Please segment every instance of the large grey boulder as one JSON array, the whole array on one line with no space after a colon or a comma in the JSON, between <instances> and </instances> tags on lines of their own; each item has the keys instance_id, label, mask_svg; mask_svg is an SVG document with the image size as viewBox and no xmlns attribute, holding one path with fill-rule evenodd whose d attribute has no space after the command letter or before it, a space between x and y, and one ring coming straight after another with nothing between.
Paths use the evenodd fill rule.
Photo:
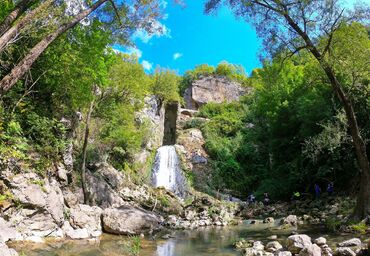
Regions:
<instances>
[{"instance_id":1,"label":"large grey boulder","mask_svg":"<svg viewBox=\"0 0 370 256\"><path fill-rule=\"evenodd\" d=\"M311 247L312 244L311 239L309 236L303 234L301 235L293 235L288 237L286 243L286 245L289 251L295 254L301 253L299 252L305 248L310 247Z\"/></svg>"},{"instance_id":2,"label":"large grey boulder","mask_svg":"<svg viewBox=\"0 0 370 256\"><path fill-rule=\"evenodd\" d=\"M284 247L277 241L273 241L268 243L267 243L266 247L266 251L271 252L275 252L282 249Z\"/></svg>"},{"instance_id":3,"label":"large grey boulder","mask_svg":"<svg viewBox=\"0 0 370 256\"><path fill-rule=\"evenodd\" d=\"M96 206L92 206L80 204L76 207L70 209L70 222L71 226L75 229L86 229L89 235L89 236L96 237L102 235L101 220L102 209Z\"/></svg>"},{"instance_id":4,"label":"large grey boulder","mask_svg":"<svg viewBox=\"0 0 370 256\"><path fill-rule=\"evenodd\" d=\"M90 237L89 231L85 228L78 228L74 229L70 224L68 221L65 221L62 227L63 232L67 238L74 239L86 239Z\"/></svg>"},{"instance_id":5,"label":"large grey boulder","mask_svg":"<svg viewBox=\"0 0 370 256\"><path fill-rule=\"evenodd\" d=\"M338 248L337 248L334 254L334 255L339 256L356 256L356 253L351 249L347 247L340 247Z\"/></svg>"},{"instance_id":6,"label":"large grey boulder","mask_svg":"<svg viewBox=\"0 0 370 256\"><path fill-rule=\"evenodd\" d=\"M322 237L320 237L316 239L315 238L314 243L320 246L327 244L326 243L326 238Z\"/></svg>"},{"instance_id":7,"label":"large grey boulder","mask_svg":"<svg viewBox=\"0 0 370 256\"><path fill-rule=\"evenodd\" d=\"M296 215L290 215L286 217L287 218L282 219L281 224L286 225L293 226L291 227L296 227L298 224L298 219Z\"/></svg>"},{"instance_id":8,"label":"large grey boulder","mask_svg":"<svg viewBox=\"0 0 370 256\"><path fill-rule=\"evenodd\" d=\"M322 254L321 249L318 245L314 244L311 244L311 245L304 248L299 252L299 256L321 256Z\"/></svg>"},{"instance_id":9,"label":"large grey boulder","mask_svg":"<svg viewBox=\"0 0 370 256\"><path fill-rule=\"evenodd\" d=\"M102 218L103 226L104 231L108 233L123 235L131 235L145 233L150 232L159 228L160 224L163 220L162 218L153 213L136 207L128 206L122 206L118 208L109 208L104 210Z\"/></svg>"},{"instance_id":10,"label":"large grey boulder","mask_svg":"<svg viewBox=\"0 0 370 256\"><path fill-rule=\"evenodd\" d=\"M361 240L357 238L353 238L348 240L347 240L337 244L339 245L337 246L342 247L346 247L357 246L361 246Z\"/></svg>"}]
</instances>

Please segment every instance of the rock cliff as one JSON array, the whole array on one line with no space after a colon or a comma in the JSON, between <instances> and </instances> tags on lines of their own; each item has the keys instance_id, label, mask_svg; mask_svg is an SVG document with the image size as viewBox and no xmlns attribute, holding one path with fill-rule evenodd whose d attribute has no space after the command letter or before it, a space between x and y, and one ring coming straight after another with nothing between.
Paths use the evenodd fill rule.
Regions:
<instances>
[{"instance_id":1,"label":"rock cliff","mask_svg":"<svg viewBox=\"0 0 370 256\"><path fill-rule=\"evenodd\" d=\"M185 91L184 96L185 104L185 108L188 109L197 110L201 106L209 102L213 102L218 103L235 101L239 99L243 95L250 92L251 89L244 87L239 83L224 77L210 76L203 76L193 82Z\"/></svg>"}]
</instances>

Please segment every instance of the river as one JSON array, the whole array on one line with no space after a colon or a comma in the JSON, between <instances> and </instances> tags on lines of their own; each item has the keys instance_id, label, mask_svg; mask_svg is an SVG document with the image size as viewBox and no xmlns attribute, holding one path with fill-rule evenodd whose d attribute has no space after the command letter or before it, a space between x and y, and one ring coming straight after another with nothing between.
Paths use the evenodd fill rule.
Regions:
<instances>
[{"instance_id":1,"label":"river","mask_svg":"<svg viewBox=\"0 0 370 256\"><path fill-rule=\"evenodd\" d=\"M18 242L9 245L14 248L22 255L33 256L111 256L134 255L135 241L139 243L141 247L137 255L146 256L222 256L240 255L240 253L234 250L233 243L242 238L248 239L259 240L266 244L269 240L268 237L272 235L277 235L277 240L283 244L286 238L290 235L293 230L278 230L276 224L249 224L249 220L238 226L222 227L207 227L194 230L168 231L167 235L171 238L163 239L164 234L162 233L149 237L140 239L140 242L138 237L132 237L116 236L104 234L98 241L60 241L50 240L43 244L35 244ZM296 231L308 235L314 239L320 236L324 236L327 240L330 246L334 246L337 242L354 237L348 234L328 233L323 227L317 226L302 226Z\"/></svg>"}]
</instances>

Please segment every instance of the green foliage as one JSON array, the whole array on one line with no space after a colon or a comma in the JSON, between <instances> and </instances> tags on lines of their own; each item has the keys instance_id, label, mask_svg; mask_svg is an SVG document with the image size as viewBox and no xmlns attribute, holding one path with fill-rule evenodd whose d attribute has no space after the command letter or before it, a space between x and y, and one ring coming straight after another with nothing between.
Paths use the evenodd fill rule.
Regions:
<instances>
[{"instance_id":1,"label":"green foliage","mask_svg":"<svg viewBox=\"0 0 370 256\"><path fill-rule=\"evenodd\" d=\"M326 228L330 231L334 232L338 231L341 225L341 221L338 218L334 217L328 217L327 219L326 217L325 224Z\"/></svg>"},{"instance_id":2,"label":"green foliage","mask_svg":"<svg viewBox=\"0 0 370 256\"><path fill-rule=\"evenodd\" d=\"M179 91L182 96L184 92L192 83L192 82L198 79L203 76L219 76L226 77L233 81L236 81L240 83L245 86L249 86L250 84L246 73L243 67L240 65L231 64L227 62L220 62L216 68L207 64L198 65L192 70L186 71L179 85Z\"/></svg>"},{"instance_id":3,"label":"green foliage","mask_svg":"<svg viewBox=\"0 0 370 256\"><path fill-rule=\"evenodd\" d=\"M366 231L370 228L365 224L367 223L361 222L357 224L355 224L350 226L353 230L363 235L364 235L368 232Z\"/></svg>"},{"instance_id":4,"label":"green foliage","mask_svg":"<svg viewBox=\"0 0 370 256\"><path fill-rule=\"evenodd\" d=\"M210 162L213 168L213 177L209 185L215 189L232 189L236 195L245 196L249 193L254 191L257 197L267 191L275 199L289 198L294 191L310 192L313 183L319 183L325 188L328 180L335 181L336 187L347 187L351 180L351 174L355 168L351 151L346 129L345 120L341 111L337 109L337 103L332 101L331 92L325 81L316 79L318 75L314 61L304 55L291 61L287 61L282 65L278 56L273 62L265 63L264 67L254 72L249 82L255 89L253 94L245 97L239 103L223 104L209 103L201 108L198 115L211 119L201 126L206 140L206 149L211 158Z\"/></svg>"},{"instance_id":5,"label":"green foliage","mask_svg":"<svg viewBox=\"0 0 370 256\"><path fill-rule=\"evenodd\" d=\"M162 194L159 194L157 198L161 206L165 207L169 207L170 206L170 202L166 196Z\"/></svg>"},{"instance_id":6,"label":"green foliage","mask_svg":"<svg viewBox=\"0 0 370 256\"><path fill-rule=\"evenodd\" d=\"M158 96L164 103L173 102L180 102L179 89L180 77L174 72L170 70L164 69L156 69L156 70L152 78L151 90L153 94Z\"/></svg>"}]
</instances>

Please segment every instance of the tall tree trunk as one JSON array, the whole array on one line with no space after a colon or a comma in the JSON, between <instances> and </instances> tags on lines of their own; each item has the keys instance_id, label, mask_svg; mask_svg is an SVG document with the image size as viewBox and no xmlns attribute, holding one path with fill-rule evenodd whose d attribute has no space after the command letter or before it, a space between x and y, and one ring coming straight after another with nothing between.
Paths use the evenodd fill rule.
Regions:
<instances>
[{"instance_id":1,"label":"tall tree trunk","mask_svg":"<svg viewBox=\"0 0 370 256\"><path fill-rule=\"evenodd\" d=\"M12 69L10 73L3 78L0 82L0 96L6 92L29 70L32 65L36 60L51 43L62 34L79 23L82 19L86 18L89 14L95 10L108 0L99 0L89 8L81 12L74 17L71 21L66 23L62 25L54 31L49 34L32 48L28 54Z\"/></svg>"},{"instance_id":2,"label":"tall tree trunk","mask_svg":"<svg viewBox=\"0 0 370 256\"><path fill-rule=\"evenodd\" d=\"M334 91L337 95L342 104L346 114L348 127L350 132L358 163L360 170L360 190L357 197L357 202L354 213L354 219L359 220L363 219L370 214L370 169L369 158L368 160L366 145L361 135L358 125L357 119L351 102L344 92L331 67L325 62L321 60L321 65L325 72L331 84Z\"/></svg>"},{"instance_id":3,"label":"tall tree trunk","mask_svg":"<svg viewBox=\"0 0 370 256\"><path fill-rule=\"evenodd\" d=\"M1 37L0 38L0 53L4 50L10 41L16 37L20 30L21 30L28 24L32 22L35 18L35 16L43 10L45 10L55 1L53 0L47 0L41 4L33 10L27 14L17 23L13 26L4 31L4 33L0 33Z\"/></svg>"},{"instance_id":4,"label":"tall tree trunk","mask_svg":"<svg viewBox=\"0 0 370 256\"><path fill-rule=\"evenodd\" d=\"M2 35L10 28L14 21L20 17L31 4L32 4L33 0L23 0L17 4L12 12L1 22L0 27L0 35Z\"/></svg>"},{"instance_id":5,"label":"tall tree trunk","mask_svg":"<svg viewBox=\"0 0 370 256\"><path fill-rule=\"evenodd\" d=\"M90 130L90 121L94 106L94 100L92 100L92 101L89 108L86 119L86 123L84 139L82 154L83 156L81 170L81 178L82 186L84 197L84 203L89 205L90 201L89 194L87 189L86 182L86 166L87 148Z\"/></svg>"},{"instance_id":6,"label":"tall tree trunk","mask_svg":"<svg viewBox=\"0 0 370 256\"><path fill-rule=\"evenodd\" d=\"M361 220L370 214L370 166L365 142L362 137L359 129L357 120L352 103L344 91L342 86L338 80L332 67L323 57L322 55L312 42L307 33L302 30L286 11L283 15L288 23L301 37L305 41L307 48L317 60L324 71L336 95L340 101L344 109L346 114L348 127L350 132L358 163L360 170L360 190L358 194L357 201L353 216L357 220Z\"/></svg>"}]
</instances>

